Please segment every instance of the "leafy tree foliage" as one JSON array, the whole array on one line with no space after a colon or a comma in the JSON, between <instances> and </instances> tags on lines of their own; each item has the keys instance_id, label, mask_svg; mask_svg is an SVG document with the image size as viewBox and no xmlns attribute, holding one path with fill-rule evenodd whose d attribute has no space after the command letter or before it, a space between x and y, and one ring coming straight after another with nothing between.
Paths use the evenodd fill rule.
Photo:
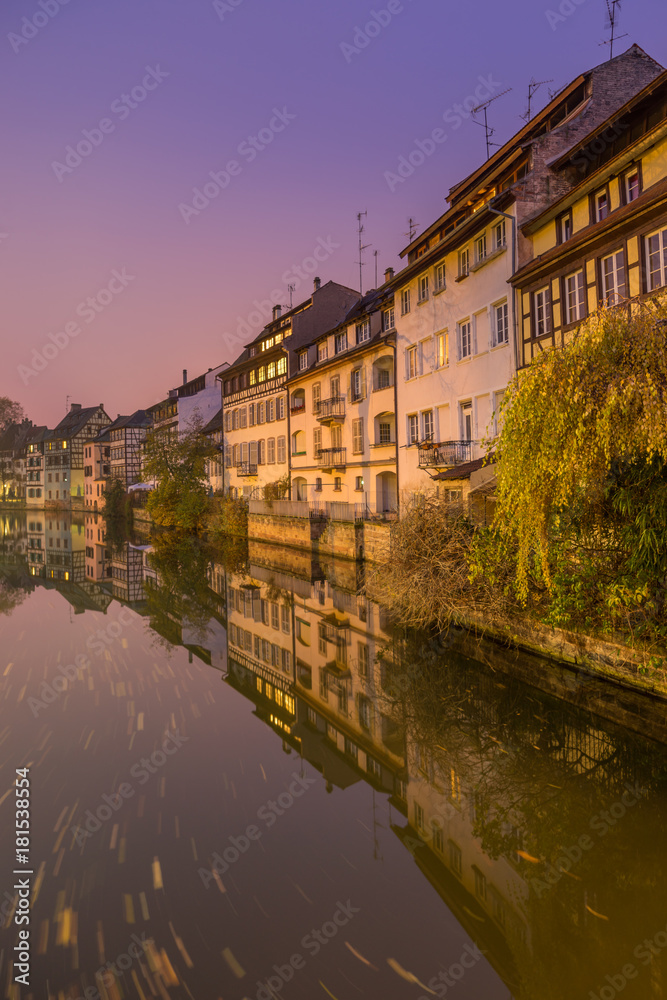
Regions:
<instances>
[{"instance_id":1,"label":"leafy tree foliage","mask_svg":"<svg viewBox=\"0 0 667 1000\"><path fill-rule=\"evenodd\" d=\"M194 418L185 434L178 435L156 430L148 434L145 448L144 481L156 480L156 488L148 495L147 508L155 523L164 527L174 527L197 534L206 527L208 508L207 462L217 454L215 447L207 437L201 434L202 420Z\"/></svg>"},{"instance_id":2,"label":"leafy tree foliage","mask_svg":"<svg viewBox=\"0 0 667 1000\"><path fill-rule=\"evenodd\" d=\"M473 575L483 575L525 605L541 606L551 624L662 635L666 632L665 600L667 579L667 307L654 302L640 306L602 310L582 326L565 349L548 351L512 380L502 405L503 427L497 444L498 502L494 527L476 539Z\"/></svg>"},{"instance_id":3,"label":"leafy tree foliage","mask_svg":"<svg viewBox=\"0 0 667 1000\"><path fill-rule=\"evenodd\" d=\"M25 413L22 406L17 402L5 396L0 396L0 434L12 424L21 422L25 417Z\"/></svg>"}]
</instances>

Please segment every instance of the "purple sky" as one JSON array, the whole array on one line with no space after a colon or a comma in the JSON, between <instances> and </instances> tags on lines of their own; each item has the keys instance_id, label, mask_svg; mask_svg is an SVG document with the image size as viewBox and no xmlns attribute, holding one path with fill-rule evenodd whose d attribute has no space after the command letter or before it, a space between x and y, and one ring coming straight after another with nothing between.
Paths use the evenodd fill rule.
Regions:
<instances>
[{"instance_id":1,"label":"purple sky","mask_svg":"<svg viewBox=\"0 0 667 1000\"><path fill-rule=\"evenodd\" d=\"M489 110L497 141L503 142L520 127L529 79L554 79L536 94L535 110L548 100L548 86L556 89L606 57L603 0L516 0L510 5L481 1L445 4L436 0L396 0L367 4L352 0L315 4L301 0L113 0L70 0L61 8L56 0L4 0L0 12L0 101L4 131L0 216L0 283L2 299L0 394L20 400L33 420L53 426L65 411L66 396L85 405L103 402L112 416L152 404L180 381L183 367L193 376L240 353L239 323L276 289L288 304L287 281L296 281L295 302L309 293L312 279L285 275L324 244L330 247L316 273L357 287L356 212L367 209L365 289L374 285L373 249L379 251L379 272L397 263L411 216L425 229L444 209L447 190L485 158L484 132L478 125L442 115L474 93L482 76L497 91L514 88ZM660 62L667 63L667 11L664 0L628 0L621 13L619 51L635 41ZM438 126L448 137L413 175L391 190L385 176ZM238 163L225 189L196 216L178 208L231 161ZM107 132L92 133L97 145L78 165L64 156L104 119ZM352 51L356 28L370 21L374 10L385 24L362 50ZM59 340L38 374L29 374L51 333ZM258 152L240 144L263 129L268 143ZM113 294L103 291L96 315L84 303L111 283ZM47 20L40 2L53 13L44 26L26 28L23 18ZM151 91L132 92L147 76ZM256 314L250 321L253 336L260 329ZM133 107L117 103L127 93Z\"/></svg>"}]
</instances>

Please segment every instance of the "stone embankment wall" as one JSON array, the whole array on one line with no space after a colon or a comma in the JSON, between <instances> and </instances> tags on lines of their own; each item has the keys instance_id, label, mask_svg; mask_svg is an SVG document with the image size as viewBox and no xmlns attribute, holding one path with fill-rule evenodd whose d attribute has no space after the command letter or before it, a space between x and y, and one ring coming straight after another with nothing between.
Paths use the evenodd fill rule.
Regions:
<instances>
[{"instance_id":1,"label":"stone embankment wall","mask_svg":"<svg viewBox=\"0 0 667 1000\"><path fill-rule=\"evenodd\" d=\"M321 557L352 560L363 558L371 562L383 562L388 560L390 551L390 524L378 522L354 522L259 514L250 514L248 518L248 539L298 548L314 548Z\"/></svg>"}]
</instances>

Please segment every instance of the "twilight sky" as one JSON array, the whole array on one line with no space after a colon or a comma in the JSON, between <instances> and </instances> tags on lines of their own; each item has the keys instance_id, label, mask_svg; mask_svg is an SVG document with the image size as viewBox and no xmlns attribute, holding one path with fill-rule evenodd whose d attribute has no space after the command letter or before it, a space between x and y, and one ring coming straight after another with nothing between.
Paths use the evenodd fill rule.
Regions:
<instances>
[{"instance_id":1,"label":"twilight sky","mask_svg":"<svg viewBox=\"0 0 667 1000\"><path fill-rule=\"evenodd\" d=\"M313 287L308 259L318 247L317 275L358 287L356 212L367 210L364 289L374 285L373 250L379 250L378 271L397 264L411 215L423 230L445 209L446 191L485 158L484 130L455 111L482 85L494 93L513 87L489 109L496 140L502 143L521 127L529 79L554 79L535 96L535 111L548 101L548 93L606 58L603 0L513 0L511 5L483 0L461 3L432 0L335 0L215 0L4 0L0 9L0 96L4 138L0 172L0 393L19 400L35 422L53 426L65 412L66 397L85 405L103 402L112 417L152 404L180 381L183 367L191 377L234 357L264 323L274 291L289 303L288 282L296 283L295 304ZM619 52L633 41L667 65L667 11L664 0L627 0L621 11ZM399 183L384 176L440 126L447 137L414 173ZM252 300L266 302L263 321Z\"/></svg>"}]
</instances>

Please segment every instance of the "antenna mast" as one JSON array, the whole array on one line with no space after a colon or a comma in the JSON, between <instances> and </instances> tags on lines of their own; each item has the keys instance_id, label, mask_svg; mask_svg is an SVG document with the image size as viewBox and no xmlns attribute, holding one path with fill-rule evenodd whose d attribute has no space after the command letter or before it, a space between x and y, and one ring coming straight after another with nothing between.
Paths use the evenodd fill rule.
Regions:
<instances>
[{"instance_id":1,"label":"antenna mast","mask_svg":"<svg viewBox=\"0 0 667 1000\"><path fill-rule=\"evenodd\" d=\"M534 95L541 86L554 81L552 79L541 81L537 81L532 77L528 86L528 100L526 113L521 117L527 122L531 121L532 113L532 99Z\"/></svg>"},{"instance_id":2,"label":"antenna mast","mask_svg":"<svg viewBox=\"0 0 667 1000\"><path fill-rule=\"evenodd\" d=\"M408 241L412 242L416 235L418 224L414 218L410 217L408 221L409 227L408 233L403 234L410 239Z\"/></svg>"},{"instance_id":3,"label":"antenna mast","mask_svg":"<svg viewBox=\"0 0 667 1000\"><path fill-rule=\"evenodd\" d=\"M359 278L360 294L363 295L363 280L362 269L364 265L363 260L363 251L372 244L363 244L362 239L365 228L362 222L362 218L367 216L367 211L357 213L358 229L358 240L359 258L358 262L359 266Z\"/></svg>"},{"instance_id":4,"label":"antenna mast","mask_svg":"<svg viewBox=\"0 0 667 1000\"><path fill-rule=\"evenodd\" d=\"M374 252L375 276L375 287L377 290L378 284L378 255L379 253L377 249Z\"/></svg>"},{"instance_id":5,"label":"antenna mast","mask_svg":"<svg viewBox=\"0 0 667 1000\"><path fill-rule=\"evenodd\" d=\"M613 59L613 54L614 42L616 38L627 37L627 33L619 36L616 35L616 30L618 15L621 5L621 0L606 0L608 25L610 32L610 39L601 44L609 45L610 49L609 59Z\"/></svg>"},{"instance_id":6,"label":"antenna mast","mask_svg":"<svg viewBox=\"0 0 667 1000\"><path fill-rule=\"evenodd\" d=\"M488 122L487 111L489 105L513 89L508 87L507 89L494 97L478 105L470 111L473 116L481 111L484 111L484 123L477 121L473 118L473 121L485 129L487 155L487 159L491 157L491 146L497 146L500 144L491 142L491 136L494 134L495 130L489 126Z\"/></svg>"}]
</instances>

